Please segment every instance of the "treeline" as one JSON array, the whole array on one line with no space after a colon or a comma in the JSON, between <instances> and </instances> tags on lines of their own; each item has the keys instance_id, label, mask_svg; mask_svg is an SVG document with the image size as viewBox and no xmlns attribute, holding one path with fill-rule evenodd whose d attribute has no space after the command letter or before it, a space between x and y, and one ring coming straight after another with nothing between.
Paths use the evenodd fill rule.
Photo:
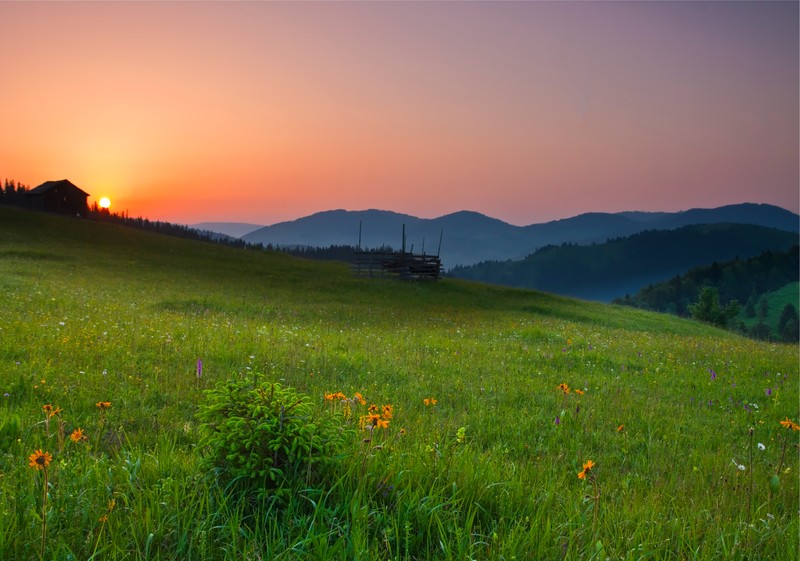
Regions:
<instances>
[{"instance_id":1,"label":"treeline","mask_svg":"<svg viewBox=\"0 0 800 561\"><path fill-rule=\"evenodd\" d=\"M24 206L25 202L26 194L30 189L30 187L14 180L5 179L0 190L0 204L19 206Z\"/></svg>"},{"instance_id":2,"label":"treeline","mask_svg":"<svg viewBox=\"0 0 800 561\"><path fill-rule=\"evenodd\" d=\"M676 275L667 281L648 285L635 294L616 299L613 303L698 319L736 330L754 338L793 341L798 341L798 315L796 307L792 302L782 303L779 318L776 324L771 326L766 323L771 304L768 295L798 281L800 266L798 246L794 245L787 251L766 251L754 257L696 267L681 275Z\"/></svg>"},{"instance_id":3,"label":"treeline","mask_svg":"<svg viewBox=\"0 0 800 561\"><path fill-rule=\"evenodd\" d=\"M301 246L274 246L270 243L266 248L304 258L318 260L352 262L356 252L377 252L382 253L396 251L389 246L384 245L375 248L365 249L350 245L332 245L325 247Z\"/></svg>"}]
</instances>

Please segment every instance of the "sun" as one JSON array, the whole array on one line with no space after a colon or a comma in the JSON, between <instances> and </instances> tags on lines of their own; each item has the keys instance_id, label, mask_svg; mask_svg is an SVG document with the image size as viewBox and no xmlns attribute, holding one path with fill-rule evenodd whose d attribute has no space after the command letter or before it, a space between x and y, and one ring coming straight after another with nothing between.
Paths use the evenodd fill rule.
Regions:
<instances>
[{"instance_id":1,"label":"sun","mask_svg":"<svg viewBox=\"0 0 800 561\"><path fill-rule=\"evenodd\" d=\"M98 203L100 207L105 209L109 208L111 203L109 198L107 197L102 197L99 201Z\"/></svg>"}]
</instances>

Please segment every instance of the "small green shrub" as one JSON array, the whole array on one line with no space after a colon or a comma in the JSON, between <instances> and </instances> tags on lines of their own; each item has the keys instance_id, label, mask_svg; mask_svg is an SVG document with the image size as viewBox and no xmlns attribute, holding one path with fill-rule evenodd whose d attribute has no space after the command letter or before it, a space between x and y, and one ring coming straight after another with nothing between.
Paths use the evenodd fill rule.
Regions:
<instances>
[{"instance_id":1,"label":"small green shrub","mask_svg":"<svg viewBox=\"0 0 800 561\"><path fill-rule=\"evenodd\" d=\"M248 381L229 381L219 383L212 389L206 391L207 402L200 406L197 414L203 436L202 445L207 466L218 469L224 479L236 479L246 487L257 487L262 490L273 491L289 488L299 483L311 486L321 484L328 469L332 468L346 437L342 424L334 417L324 411L315 413L309 397L291 388L285 388L276 383L264 383L254 386Z\"/></svg>"}]
</instances>

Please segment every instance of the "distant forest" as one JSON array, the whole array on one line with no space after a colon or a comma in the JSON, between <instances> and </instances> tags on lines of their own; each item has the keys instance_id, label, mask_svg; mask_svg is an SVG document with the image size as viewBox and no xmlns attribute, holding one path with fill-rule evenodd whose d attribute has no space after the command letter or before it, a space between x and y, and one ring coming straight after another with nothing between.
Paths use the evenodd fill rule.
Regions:
<instances>
[{"instance_id":1,"label":"distant forest","mask_svg":"<svg viewBox=\"0 0 800 561\"><path fill-rule=\"evenodd\" d=\"M785 250L797 243L797 234L748 224L706 224L681 227L673 230L649 230L626 237L611 238L606 243L587 245L568 243L544 246L523 260L498 262L492 261L452 268L449 273L455 277L497 284L536 289L575 297L610 301L619 296L636 291L650 283L657 282L695 267L711 263L714 259L727 260L739 255L749 257L758 254L765 249Z\"/></svg>"},{"instance_id":2,"label":"distant forest","mask_svg":"<svg viewBox=\"0 0 800 561\"><path fill-rule=\"evenodd\" d=\"M646 286L634 295L616 299L613 303L684 316L696 316L697 309L692 306L701 300L701 294L708 289L712 289L711 296L716 298L718 307L722 308L735 304L739 313L729 321L727 327L756 338L798 342L797 284L800 270L799 247L795 245L787 251L766 251L755 257L696 267L681 275L677 275L667 281ZM767 321L769 315L778 316L774 326ZM792 287L785 295L779 296L784 288Z\"/></svg>"}]
</instances>

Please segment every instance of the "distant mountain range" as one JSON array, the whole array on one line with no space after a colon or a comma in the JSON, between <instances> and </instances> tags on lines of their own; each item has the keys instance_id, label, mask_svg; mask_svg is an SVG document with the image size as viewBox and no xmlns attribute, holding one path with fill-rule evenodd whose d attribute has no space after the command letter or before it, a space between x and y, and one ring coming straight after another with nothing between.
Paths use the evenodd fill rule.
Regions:
<instances>
[{"instance_id":1,"label":"distant mountain range","mask_svg":"<svg viewBox=\"0 0 800 561\"><path fill-rule=\"evenodd\" d=\"M614 239L605 243L587 246L568 244L544 247L522 260L501 262L489 261L470 266L453 268L450 272L455 277L497 284L535 289L589 300L610 301L614 298L636 293L641 288L652 283L668 280L697 266L732 260L736 258L744 259L758 255L765 251L785 251L799 243L797 233L748 224L723 223L686 226L672 230L649 230L627 237Z\"/></svg>"},{"instance_id":2,"label":"distant mountain range","mask_svg":"<svg viewBox=\"0 0 800 561\"><path fill-rule=\"evenodd\" d=\"M322 212L295 220L262 227L250 224L206 222L192 227L240 237L246 242L277 246L303 246L326 247L333 245L356 245L360 242L362 247L371 248L387 245L400 250L402 243L402 231L405 224L406 250L420 253L437 254L441 235L440 255L445 268L491 260L521 259L547 245L604 243L609 239L632 235L647 230L669 230L692 224L738 223L755 225L797 233L800 229L800 218L797 214L773 205L744 203L709 209L694 209L678 212L645 212L587 213L570 218L526 226L515 226L476 212L462 211L432 219L425 219L389 211L375 210L356 211L334 210Z\"/></svg>"}]
</instances>

